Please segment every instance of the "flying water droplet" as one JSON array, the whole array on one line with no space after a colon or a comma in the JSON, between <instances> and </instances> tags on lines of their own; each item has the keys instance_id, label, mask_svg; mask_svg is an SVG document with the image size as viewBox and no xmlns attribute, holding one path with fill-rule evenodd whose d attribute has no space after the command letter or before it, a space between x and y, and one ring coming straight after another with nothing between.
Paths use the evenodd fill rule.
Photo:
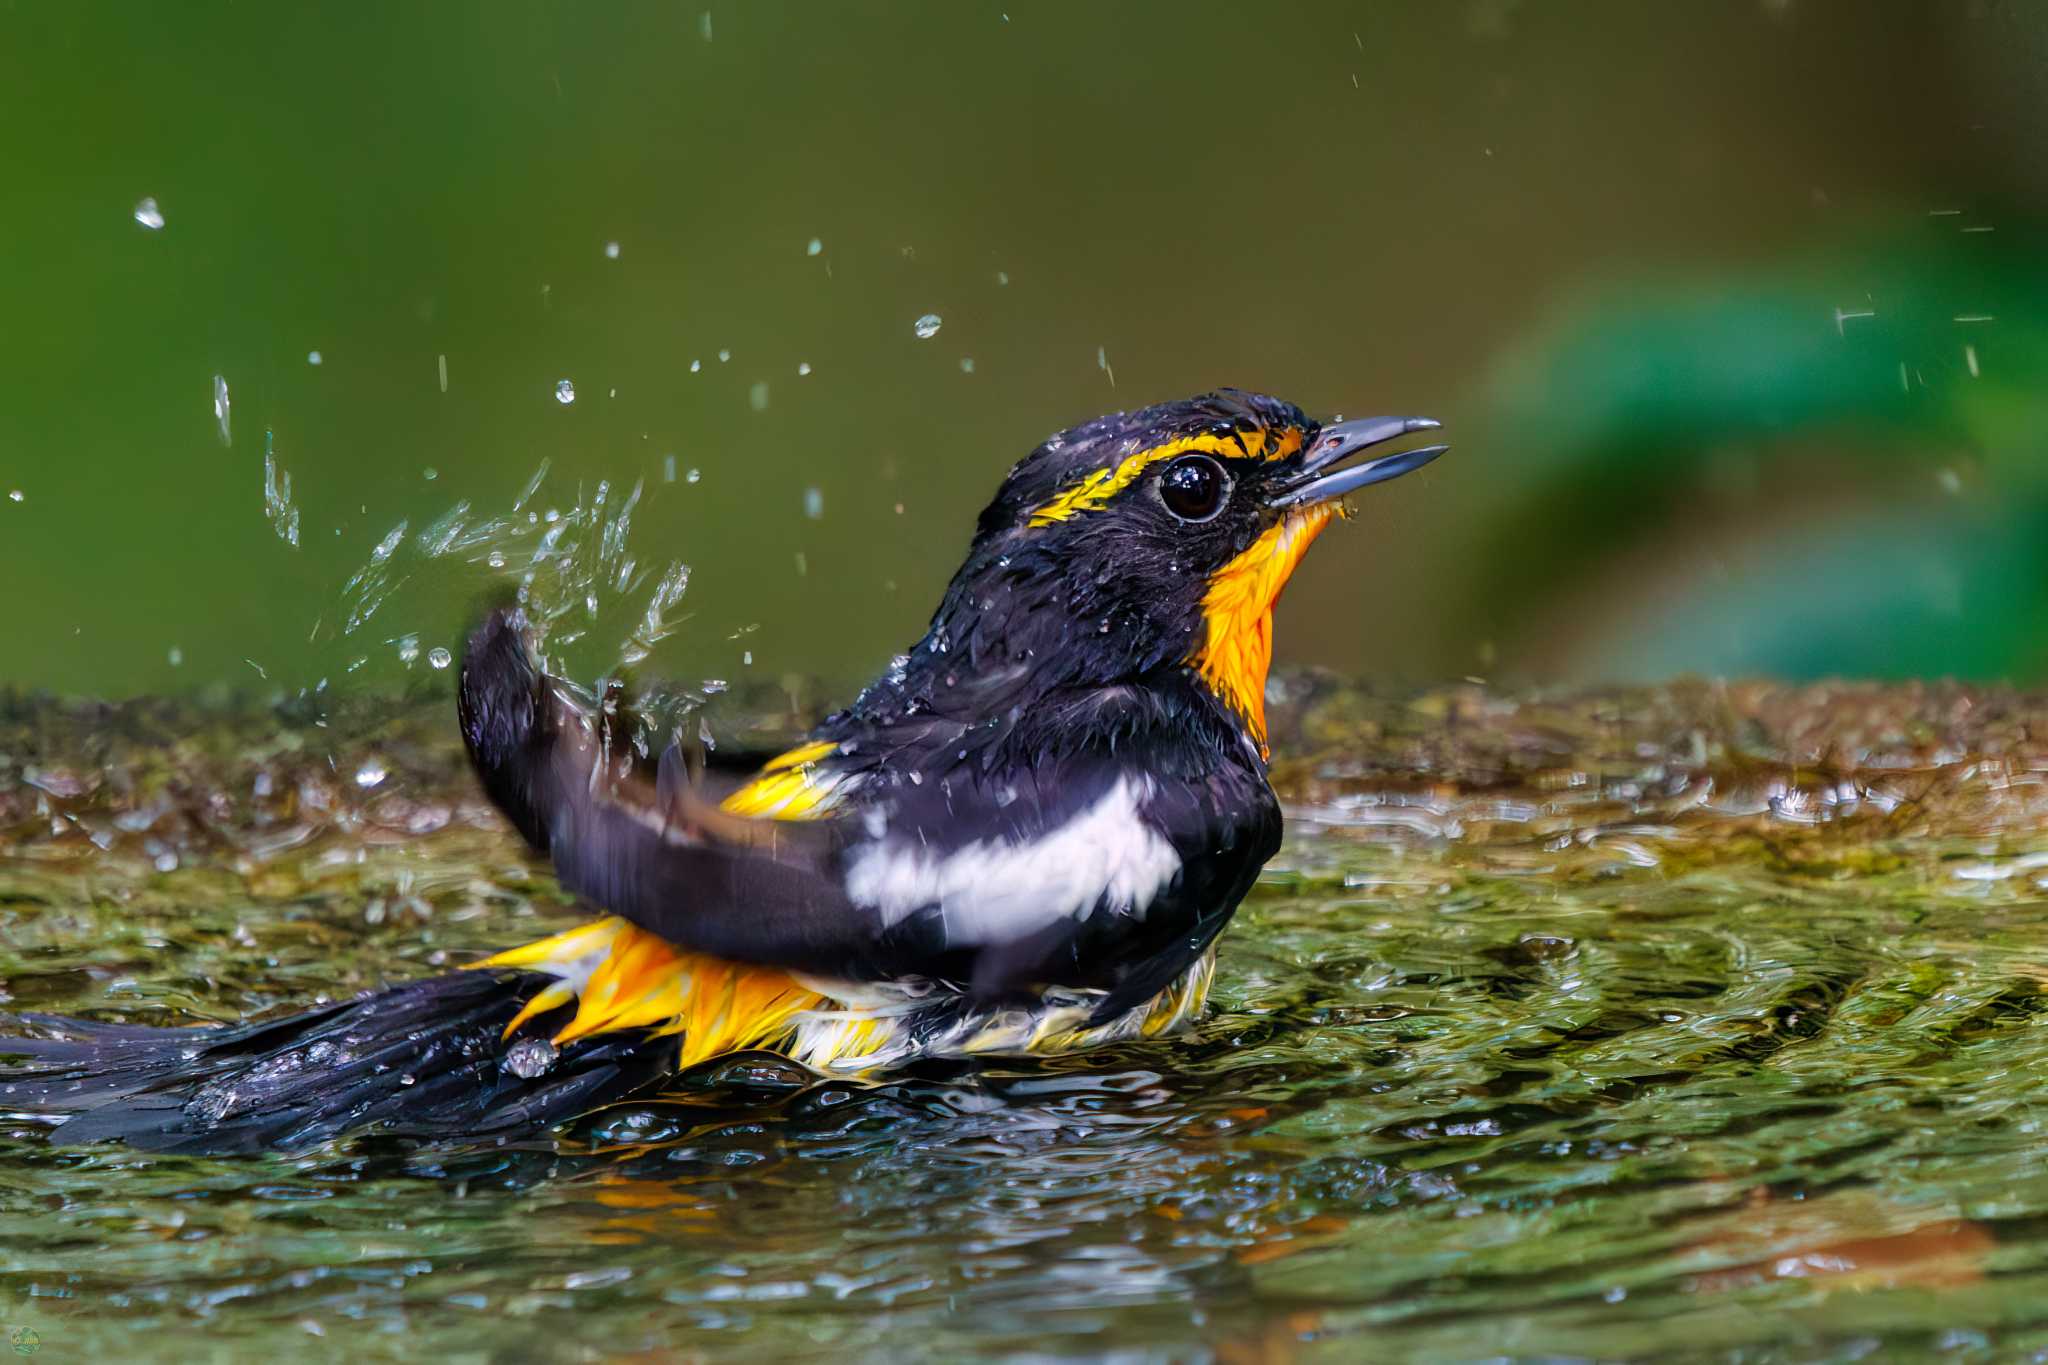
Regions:
<instances>
[{"instance_id":1,"label":"flying water droplet","mask_svg":"<svg viewBox=\"0 0 2048 1365\"><path fill-rule=\"evenodd\" d=\"M372 551L371 564L382 564L388 560L401 542L408 527L408 521L401 520L377 545Z\"/></svg>"},{"instance_id":2,"label":"flying water droplet","mask_svg":"<svg viewBox=\"0 0 2048 1365\"><path fill-rule=\"evenodd\" d=\"M816 487L810 487L805 490L803 504L805 516L811 520L821 520L824 512L824 499L822 490Z\"/></svg>"},{"instance_id":3,"label":"flying water droplet","mask_svg":"<svg viewBox=\"0 0 2048 1365\"><path fill-rule=\"evenodd\" d=\"M975 372L975 360L971 357L962 357L959 363L961 371L967 374L971 374Z\"/></svg>"},{"instance_id":4,"label":"flying water droplet","mask_svg":"<svg viewBox=\"0 0 2048 1365\"><path fill-rule=\"evenodd\" d=\"M505 1068L522 1079L536 1079L551 1070L558 1058L558 1050L552 1042L543 1038L526 1038L514 1043L505 1053Z\"/></svg>"},{"instance_id":5,"label":"flying water droplet","mask_svg":"<svg viewBox=\"0 0 2048 1365\"><path fill-rule=\"evenodd\" d=\"M320 366L323 362L323 358L322 353L318 350L311 350L307 356L307 363L312 366Z\"/></svg>"},{"instance_id":6,"label":"flying water droplet","mask_svg":"<svg viewBox=\"0 0 2048 1365\"><path fill-rule=\"evenodd\" d=\"M770 388L767 381L758 381L749 388L749 405L754 412L762 412L768 408L770 400Z\"/></svg>"},{"instance_id":7,"label":"flying water droplet","mask_svg":"<svg viewBox=\"0 0 2048 1365\"><path fill-rule=\"evenodd\" d=\"M138 203L133 211L134 220L146 229L153 231L161 230L165 225L165 220L157 202L153 197L145 197Z\"/></svg>"},{"instance_id":8,"label":"flying water droplet","mask_svg":"<svg viewBox=\"0 0 2048 1365\"><path fill-rule=\"evenodd\" d=\"M800 377L812 374L812 366L807 362L800 362L797 368L797 372Z\"/></svg>"},{"instance_id":9,"label":"flying water droplet","mask_svg":"<svg viewBox=\"0 0 2048 1365\"><path fill-rule=\"evenodd\" d=\"M431 667L437 671L446 669L452 664L452 653L446 648L437 646L430 650L427 657Z\"/></svg>"},{"instance_id":10,"label":"flying water droplet","mask_svg":"<svg viewBox=\"0 0 2048 1365\"><path fill-rule=\"evenodd\" d=\"M609 241L605 244L604 253L607 259L615 260L619 258L621 250L620 243L616 241Z\"/></svg>"},{"instance_id":11,"label":"flying water droplet","mask_svg":"<svg viewBox=\"0 0 2048 1365\"><path fill-rule=\"evenodd\" d=\"M730 361L732 352L728 349L722 349L718 351L718 358L721 363L726 363Z\"/></svg>"},{"instance_id":12,"label":"flying water droplet","mask_svg":"<svg viewBox=\"0 0 2048 1365\"><path fill-rule=\"evenodd\" d=\"M354 779L358 786L367 789L373 788L385 781L388 773L382 761L373 757L364 761L356 771Z\"/></svg>"},{"instance_id":13,"label":"flying water droplet","mask_svg":"<svg viewBox=\"0 0 2048 1365\"><path fill-rule=\"evenodd\" d=\"M914 335L920 339L929 339L937 335L942 325L942 319L937 313L928 313L919 317L913 324Z\"/></svg>"},{"instance_id":14,"label":"flying water droplet","mask_svg":"<svg viewBox=\"0 0 2048 1365\"><path fill-rule=\"evenodd\" d=\"M821 254L823 248L822 239L814 237L809 241L806 251L807 256L815 257Z\"/></svg>"},{"instance_id":15,"label":"flying water droplet","mask_svg":"<svg viewBox=\"0 0 2048 1365\"><path fill-rule=\"evenodd\" d=\"M169 649L167 657L171 667L181 667L184 661L184 655L182 649L174 645Z\"/></svg>"},{"instance_id":16,"label":"flying water droplet","mask_svg":"<svg viewBox=\"0 0 2048 1365\"><path fill-rule=\"evenodd\" d=\"M701 471L697 468L693 467L687 471L685 478L687 483L691 484L695 484L699 482L701 478Z\"/></svg>"},{"instance_id":17,"label":"flying water droplet","mask_svg":"<svg viewBox=\"0 0 2048 1365\"><path fill-rule=\"evenodd\" d=\"M223 375L217 374L213 378L214 412L220 437L223 445L232 446L231 421L231 402L228 383Z\"/></svg>"},{"instance_id":18,"label":"flying water droplet","mask_svg":"<svg viewBox=\"0 0 2048 1365\"><path fill-rule=\"evenodd\" d=\"M558 402L564 405L572 404L575 400L576 394L573 382L567 378L559 379L555 387L555 396Z\"/></svg>"}]
</instances>

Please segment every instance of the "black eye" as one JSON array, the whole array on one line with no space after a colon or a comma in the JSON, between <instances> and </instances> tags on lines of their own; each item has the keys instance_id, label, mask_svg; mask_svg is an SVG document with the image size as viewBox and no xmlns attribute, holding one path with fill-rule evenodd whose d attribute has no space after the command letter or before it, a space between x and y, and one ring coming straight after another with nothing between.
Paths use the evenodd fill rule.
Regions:
<instances>
[{"instance_id":1,"label":"black eye","mask_svg":"<svg viewBox=\"0 0 2048 1365\"><path fill-rule=\"evenodd\" d=\"M1189 455L1175 460L1163 471L1158 484L1159 496L1169 511L1185 522L1202 522L1214 518L1220 511L1230 491L1230 480L1223 468L1214 460L1202 455Z\"/></svg>"}]
</instances>

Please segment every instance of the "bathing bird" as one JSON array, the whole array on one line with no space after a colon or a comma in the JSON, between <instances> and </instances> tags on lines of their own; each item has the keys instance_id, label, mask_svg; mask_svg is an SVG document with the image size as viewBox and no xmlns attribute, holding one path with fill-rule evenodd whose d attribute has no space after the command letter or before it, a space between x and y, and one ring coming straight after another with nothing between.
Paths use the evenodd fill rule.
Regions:
<instances>
[{"instance_id":1,"label":"bathing bird","mask_svg":"<svg viewBox=\"0 0 2048 1365\"><path fill-rule=\"evenodd\" d=\"M767 1050L824 1076L868 1077L926 1059L1055 1054L1173 1033L1205 1009L1220 935L1282 838L1282 812L1269 780L1265 698L1275 603L1303 555L1356 491L1426 466L1444 445L1373 452L1439 424L1417 416L1319 422L1278 398L1228 389L1091 420L1046 439L1009 470L920 640L883 675L789 750L747 766L674 743L659 753L627 741L617 715L544 672L528 618L514 605L491 611L468 639L459 676L457 722L483 791L591 917L562 932L449 972L271 1022L218 1029L147 1029L26 1015L22 1036L0 1040L0 1109L60 1118L59 1142L114 1139L165 1150L299 1149L363 1129L433 1140L529 1132L660 1086L682 1071L729 1054Z\"/></svg>"}]
</instances>

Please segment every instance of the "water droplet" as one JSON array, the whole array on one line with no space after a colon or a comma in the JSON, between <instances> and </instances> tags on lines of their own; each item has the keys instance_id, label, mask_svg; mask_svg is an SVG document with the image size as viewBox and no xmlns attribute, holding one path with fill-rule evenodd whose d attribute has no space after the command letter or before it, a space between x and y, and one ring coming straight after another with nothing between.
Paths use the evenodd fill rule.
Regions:
<instances>
[{"instance_id":1,"label":"water droplet","mask_svg":"<svg viewBox=\"0 0 2048 1365\"><path fill-rule=\"evenodd\" d=\"M404 1087L411 1087L417 1083L417 1077L408 1073L402 1073L399 1078L400 1085Z\"/></svg>"},{"instance_id":2,"label":"water droplet","mask_svg":"<svg viewBox=\"0 0 2048 1365\"><path fill-rule=\"evenodd\" d=\"M770 387L766 381L758 381L749 388L749 404L753 411L758 412L764 411L768 408L770 399Z\"/></svg>"},{"instance_id":3,"label":"water droplet","mask_svg":"<svg viewBox=\"0 0 2048 1365\"><path fill-rule=\"evenodd\" d=\"M961 371L964 373L971 374L975 372L975 362L972 357L962 357L959 363Z\"/></svg>"},{"instance_id":4,"label":"water droplet","mask_svg":"<svg viewBox=\"0 0 2048 1365\"><path fill-rule=\"evenodd\" d=\"M690 373L697 373L701 371L701 359L693 359L690 364L689 369Z\"/></svg>"},{"instance_id":5,"label":"water droplet","mask_svg":"<svg viewBox=\"0 0 2048 1365\"><path fill-rule=\"evenodd\" d=\"M154 231L162 229L166 222L154 197L145 197L138 203L133 211L134 220L147 229Z\"/></svg>"},{"instance_id":6,"label":"water droplet","mask_svg":"<svg viewBox=\"0 0 2048 1365\"><path fill-rule=\"evenodd\" d=\"M173 852L167 851L157 855L154 861L155 869L162 873L168 873L176 870L179 864L178 855Z\"/></svg>"},{"instance_id":7,"label":"water droplet","mask_svg":"<svg viewBox=\"0 0 2048 1365\"><path fill-rule=\"evenodd\" d=\"M507 562L506 557L502 551L492 550L487 557L487 565L493 569L503 569Z\"/></svg>"},{"instance_id":8,"label":"water droplet","mask_svg":"<svg viewBox=\"0 0 2048 1365\"><path fill-rule=\"evenodd\" d=\"M730 361L732 352L728 349L720 349L717 354L720 363L726 363Z\"/></svg>"},{"instance_id":9,"label":"water droplet","mask_svg":"<svg viewBox=\"0 0 2048 1365\"><path fill-rule=\"evenodd\" d=\"M716 695L725 692L730 685L725 679L705 679L700 688L707 696Z\"/></svg>"},{"instance_id":10,"label":"water droplet","mask_svg":"<svg viewBox=\"0 0 2048 1365\"><path fill-rule=\"evenodd\" d=\"M931 339L941 330L942 318L937 313L928 313L919 317L913 324L914 334L921 339Z\"/></svg>"},{"instance_id":11,"label":"water droplet","mask_svg":"<svg viewBox=\"0 0 2048 1365\"><path fill-rule=\"evenodd\" d=\"M505 1052L505 1068L522 1079L534 1079L547 1073L554 1066L559 1052L552 1042L543 1038L525 1038L515 1043Z\"/></svg>"},{"instance_id":12,"label":"water droplet","mask_svg":"<svg viewBox=\"0 0 2048 1365\"><path fill-rule=\"evenodd\" d=\"M806 250L808 256L815 257L821 254L823 247L822 240L815 237L808 242Z\"/></svg>"},{"instance_id":13,"label":"water droplet","mask_svg":"<svg viewBox=\"0 0 2048 1365\"><path fill-rule=\"evenodd\" d=\"M14 489L9 492L8 496L10 500L16 503L22 503L25 499L25 495L23 491L19 489Z\"/></svg>"},{"instance_id":14,"label":"water droplet","mask_svg":"<svg viewBox=\"0 0 2048 1365\"><path fill-rule=\"evenodd\" d=\"M663 477L665 482L671 483L675 482L677 469L676 458L672 453L664 457L663 464Z\"/></svg>"},{"instance_id":15,"label":"water droplet","mask_svg":"<svg viewBox=\"0 0 2048 1365\"><path fill-rule=\"evenodd\" d=\"M700 31L703 42L713 42L713 24L711 12L707 10L702 12L700 20Z\"/></svg>"},{"instance_id":16,"label":"water droplet","mask_svg":"<svg viewBox=\"0 0 2048 1365\"><path fill-rule=\"evenodd\" d=\"M367 789L376 787L386 780L388 771L380 760L373 757L364 761L355 772L354 779L358 786Z\"/></svg>"},{"instance_id":17,"label":"water droplet","mask_svg":"<svg viewBox=\"0 0 2048 1365\"><path fill-rule=\"evenodd\" d=\"M427 657L431 667L436 670L444 670L452 664L452 653L444 647L437 647L430 650Z\"/></svg>"},{"instance_id":18,"label":"water droplet","mask_svg":"<svg viewBox=\"0 0 2048 1365\"><path fill-rule=\"evenodd\" d=\"M423 478L427 481L434 481L438 479L438 470L430 466L423 469Z\"/></svg>"},{"instance_id":19,"label":"water droplet","mask_svg":"<svg viewBox=\"0 0 2048 1365\"><path fill-rule=\"evenodd\" d=\"M232 442L231 427L231 402L228 383L223 375L216 374L213 380L214 408L219 434L223 444L231 446Z\"/></svg>"},{"instance_id":20,"label":"water droplet","mask_svg":"<svg viewBox=\"0 0 2048 1365\"><path fill-rule=\"evenodd\" d=\"M447 360L445 354L438 354L437 359L437 370L439 389L441 393L446 393L448 389L448 373Z\"/></svg>"},{"instance_id":21,"label":"water droplet","mask_svg":"<svg viewBox=\"0 0 2048 1365\"><path fill-rule=\"evenodd\" d=\"M564 405L572 404L576 397L574 384L569 378L563 378L558 381L555 387L555 395L558 402Z\"/></svg>"},{"instance_id":22,"label":"water droplet","mask_svg":"<svg viewBox=\"0 0 2048 1365\"><path fill-rule=\"evenodd\" d=\"M619 241L608 241L604 247L604 253L607 259L615 260L619 258L621 249Z\"/></svg>"},{"instance_id":23,"label":"water droplet","mask_svg":"<svg viewBox=\"0 0 2048 1365\"><path fill-rule=\"evenodd\" d=\"M418 636L409 634L398 638L395 642L399 661L409 667L418 659L420 652Z\"/></svg>"},{"instance_id":24,"label":"water droplet","mask_svg":"<svg viewBox=\"0 0 2048 1365\"><path fill-rule=\"evenodd\" d=\"M370 560L373 565L381 564L388 560L395 551L403 538L409 523L405 520L401 520L373 549Z\"/></svg>"},{"instance_id":25,"label":"water droplet","mask_svg":"<svg viewBox=\"0 0 2048 1365\"><path fill-rule=\"evenodd\" d=\"M812 366L807 362L800 362L797 368L797 372L799 376L809 376L812 372Z\"/></svg>"},{"instance_id":26,"label":"water droplet","mask_svg":"<svg viewBox=\"0 0 2048 1365\"><path fill-rule=\"evenodd\" d=\"M184 657L182 649L174 645L169 649L167 657L169 664L173 667L181 667L184 661Z\"/></svg>"},{"instance_id":27,"label":"water droplet","mask_svg":"<svg viewBox=\"0 0 2048 1365\"><path fill-rule=\"evenodd\" d=\"M997 271L995 278L998 286L1008 286L1010 279L1006 271Z\"/></svg>"},{"instance_id":28,"label":"water droplet","mask_svg":"<svg viewBox=\"0 0 2048 1365\"><path fill-rule=\"evenodd\" d=\"M320 366L323 362L323 358L322 353L318 350L313 350L308 353L307 358L307 363L312 366Z\"/></svg>"},{"instance_id":29,"label":"water droplet","mask_svg":"<svg viewBox=\"0 0 2048 1365\"><path fill-rule=\"evenodd\" d=\"M806 488L803 499L804 516L812 520L822 520L824 509L824 501L822 490L816 487Z\"/></svg>"},{"instance_id":30,"label":"water droplet","mask_svg":"<svg viewBox=\"0 0 2048 1365\"><path fill-rule=\"evenodd\" d=\"M695 484L699 482L701 477L701 471L694 467L687 471L685 478L687 483L691 484Z\"/></svg>"},{"instance_id":31,"label":"water droplet","mask_svg":"<svg viewBox=\"0 0 2048 1365\"><path fill-rule=\"evenodd\" d=\"M742 661L744 666L751 666L753 663L753 655L751 651L744 651Z\"/></svg>"}]
</instances>

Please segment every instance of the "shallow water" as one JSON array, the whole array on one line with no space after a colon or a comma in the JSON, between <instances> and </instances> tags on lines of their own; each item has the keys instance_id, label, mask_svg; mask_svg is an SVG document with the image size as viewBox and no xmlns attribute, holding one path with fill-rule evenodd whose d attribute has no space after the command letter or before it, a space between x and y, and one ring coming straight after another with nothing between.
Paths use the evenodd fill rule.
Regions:
<instances>
[{"instance_id":1,"label":"shallow water","mask_svg":"<svg viewBox=\"0 0 2048 1365\"><path fill-rule=\"evenodd\" d=\"M651 1352L916 1359L984 1353L1251 1361L1692 1353L1768 1360L2048 1352L2048 1173L2042 1168L2048 948L2048 710L2023 697L1949 689L1710 688L1516 701L1472 689L1390 699L1295 677L1276 713L1292 836L1227 939L1212 1015L1184 1037L1072 1059L934 1073L874 1086L813 1083L766 1058L714 1063L659 1100L626 1105L518 1147L431 1153L372 1138L301 1157L224 1161L51 1148L35 1123L0 1119L0 1318L51 1357L155 1350L174 1328L181 1360L285 1352L553 1360ZM534 934L560 897L468 789L441 698L318 714L137 704L107 709L0 700L0 976L12 1006L166 1023L234 1019L445 967ZM774 699L734 700L732 725L790 726Z\"/></svg>"}]
</instances>

